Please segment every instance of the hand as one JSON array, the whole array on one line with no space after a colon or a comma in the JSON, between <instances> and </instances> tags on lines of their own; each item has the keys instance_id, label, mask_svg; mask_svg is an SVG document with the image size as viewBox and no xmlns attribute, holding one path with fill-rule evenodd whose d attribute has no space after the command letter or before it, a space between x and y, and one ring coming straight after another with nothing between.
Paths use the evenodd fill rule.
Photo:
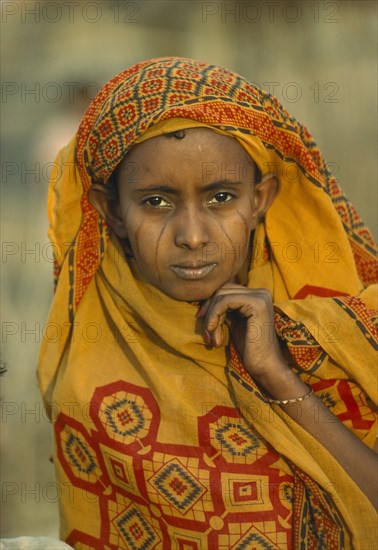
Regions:
<instances>
[{"instance_id":1,"label":"hand","mask_svg":"<svg viewBox=\"0 0 378 550\"><path fill-rule=\"evenodd\" d=\"M245 368L256 381L262 383L266 387L267 381L272 377L276 378L281 370L287 373L291 372L287 365L279 345L274 326L274 313L271 293L265 289L250 289L234 283L225 283L212 297L205 301L197 317L204 318L205 342L219 348L223 342L223 327L225 323L229 327L232 339L243 361Z\"/></svg>"},{"instance_id":2,"label":"hand","mask_svg":"<svg viewBox=\"0 0 378 550\"><path fill-rule=\"evenodd\" d=\"M254 379L272 398L281 400L294 398L303 395L308 391L308 387L287 365L282 354L274 328L274 314L271 294L266 289L251 289L232 283L226 283L212 297L205 301L197 316L204 320L205 342L220 348L223 340L223 325L226 323L246 369ZM285 412L315 439L329 451L375 506L377 506L377 455L334 416L334 421L330 421L330 411L316 395L312 394L309 400L285 406ZM317 415L313 414L316 406Z\"/></svg>"}]
</instances>

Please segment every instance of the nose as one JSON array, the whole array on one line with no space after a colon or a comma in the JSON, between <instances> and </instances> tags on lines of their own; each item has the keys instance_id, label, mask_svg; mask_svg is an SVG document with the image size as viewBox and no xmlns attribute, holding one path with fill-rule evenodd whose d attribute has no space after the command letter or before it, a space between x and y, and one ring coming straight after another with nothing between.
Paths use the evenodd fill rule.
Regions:
<instances>
[{"instance_id":1,"label":"nose","mask_svg":"<svg viewBox=\"0 0 378 550\"><path fill-rule=\"evenodd\" d=\"M209 221L206 216L206 212L195 207L186 207L179 210L175 216L174 233L175 244L179 247L183 247L194 250L201 248L210 242Z\"/></svg>"}]
</instances>

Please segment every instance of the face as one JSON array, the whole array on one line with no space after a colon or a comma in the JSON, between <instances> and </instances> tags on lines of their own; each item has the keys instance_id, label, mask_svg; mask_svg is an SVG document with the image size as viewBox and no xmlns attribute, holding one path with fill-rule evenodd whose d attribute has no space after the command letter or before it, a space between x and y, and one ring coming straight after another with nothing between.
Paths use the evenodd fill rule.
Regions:
<instances>
[{"instance_id":1,"label":"face","mask_svg":"<svg viewBox=\"0 0 378 550\"><path fill-rule=\"evenodd\" d=\"M118 169L118 186L119 200L114 212L107 216L108 222L121 240L128 243L139 269L150 283L172 298L183 301L193 301L206 299L225 283L237 280L249 260L250 236L262 211L260 195L255 188L255 164L236 139L218 134L208 129L188 129L183 138L158 136L135 146L126 156Z\"/></svg>"}]
</instances>

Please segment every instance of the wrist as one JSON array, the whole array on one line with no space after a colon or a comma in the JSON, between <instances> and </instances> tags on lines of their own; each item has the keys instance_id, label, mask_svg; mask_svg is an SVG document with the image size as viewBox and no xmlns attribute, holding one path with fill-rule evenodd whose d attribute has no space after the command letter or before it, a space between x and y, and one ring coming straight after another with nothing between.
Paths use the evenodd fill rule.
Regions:
<instances>
[{"instance_id":1,"label":"wrist","mask_svg":"<svg viewBox=\"0 0 378 550\"><path fill-rule=\"evenodd\" d=\"M282 406L293 404L297 404L309 398L313 394L313 390L311 386L307 386L307 391L305 394L292 398L280 399L276 399L269 397L264 396L264 399L266 403L272 404L276 404Z\"/></svg>"},{"instance_id":2,"label":"wrist","mask_svg":"<svg viewBox=\"0 0 378 550\"><path fill-rule=\"evenodd\" d=\"M258 376L254 376L255 381L267 397L277 400L281 400L294 399L304 395L309 392L309 386L305 383L290 369L286 363L281 361L272 369L266 370Z\"/></svg>"}]
</instances>

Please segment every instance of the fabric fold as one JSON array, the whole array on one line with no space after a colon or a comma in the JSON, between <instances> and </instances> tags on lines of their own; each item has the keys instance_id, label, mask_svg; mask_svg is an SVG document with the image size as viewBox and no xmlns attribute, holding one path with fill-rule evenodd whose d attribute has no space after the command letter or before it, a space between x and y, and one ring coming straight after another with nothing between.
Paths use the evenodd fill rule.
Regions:
<instances>
[{"instance_id":1,"label":"fabric fold","mask_svg":"<svg viewBox=\"0 0 378 550\"><path fill-rule=\"evenodd\" d=\"M329 548L364 550L376 548L376 517L370 502L327 450L276 406L268 405L243 366L226 329L223 347L211 348L204 343L197 303L178 302L150 285L133 260L125 257L119 242L87 198L93 182L105 184L132 146L162 134L186 128L207 128L238 140L264 174L274 173L279 181L279 194L255 232L247 287L269 289L275 304L275 328L291 367L343 423L368 445L373 446L376 433L376 345L375 306L377 265L373 238L332 177L310 133L271 96L230 71L190 59L168 57L142 62L117 75L100 91L85 114L75 138L59 153L48 192L49 236L55 247L56 290L48 322L59 328L59 338L43 337L38 372L43 398L54 425L56 478L63 491L60 501L61 535L74 548L249 548L252 544L266 548Z\"/></svg>"}]
</instances>

